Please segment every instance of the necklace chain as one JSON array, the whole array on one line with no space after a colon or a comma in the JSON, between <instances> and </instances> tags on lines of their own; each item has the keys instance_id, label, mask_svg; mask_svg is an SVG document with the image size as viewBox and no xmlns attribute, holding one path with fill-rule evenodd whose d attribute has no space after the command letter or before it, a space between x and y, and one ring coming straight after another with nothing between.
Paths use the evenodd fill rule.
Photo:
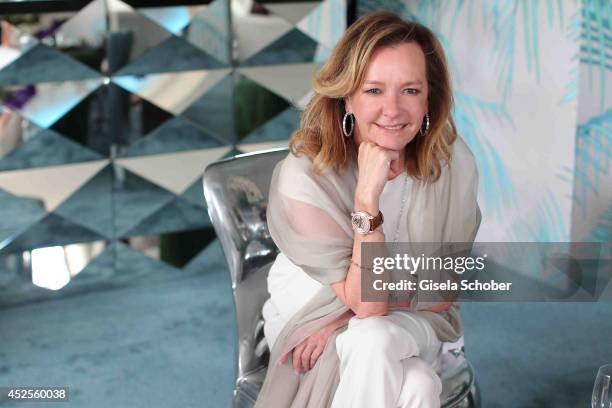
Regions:
<instances>
[{"instance_id":1,"label":"necklace chain","mask_svg":"<svg viewBox=\"0 0 612 408\"><path fill-rule=\"evenodd\" d=\"M404 208L406 200L406 193L408 182L409 181L407 172L405 172L405 181L403 187L402 193L402 197L400 211L394 238L392 242L397 242L399 237L399 233L401 224L401 219L403 215Z\"/></svg>"}]
</instances>

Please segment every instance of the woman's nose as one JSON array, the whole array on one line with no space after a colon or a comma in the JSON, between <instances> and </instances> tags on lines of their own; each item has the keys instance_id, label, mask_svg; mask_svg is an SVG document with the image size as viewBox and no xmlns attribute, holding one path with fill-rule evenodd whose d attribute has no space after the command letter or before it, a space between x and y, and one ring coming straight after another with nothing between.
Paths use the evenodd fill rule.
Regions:
<instances>
[{"instance_id":1,"label":"woman's nose","mask_svg":"<svg viewBox=\"0 0 612 408\"><path fill-rule=\"evenodd\" d=\"M385 99L383 109L383 115L389 117L394 117L398 115L400 110L398 97L395 95L388 95Z\"/></svg>"}]
</instances>

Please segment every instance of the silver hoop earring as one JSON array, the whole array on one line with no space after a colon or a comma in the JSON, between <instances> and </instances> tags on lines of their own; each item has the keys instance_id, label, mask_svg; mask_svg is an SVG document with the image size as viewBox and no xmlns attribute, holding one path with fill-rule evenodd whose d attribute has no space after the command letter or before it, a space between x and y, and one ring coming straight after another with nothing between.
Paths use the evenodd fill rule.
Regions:
<instances>
[{"instance_id":1,"label":"silver hoop earring","mask_svg":"<svg viewBox=\"0 0 612 408\"><path fill-rule=\"evenodd\" d=\"M430 120L429 115L430 114L426 113L425 118L425 129L423 132L422 125L419 131L421 135L421 136L425 136L427 133L429 129L430 125Z\"/></svg>"},{"instance_id":2,"label":"silver hoop earring","mask_svg":"<svg viewBox=\"0 0 612 408\"><path fill-rule=\"evenodd\" d=\"M344 136L348 138L352 135L354 128L354 115L350 113L346 112L343 118L342 125L342 129ZM350 118L350 130L347 130L347 118Z\"/></svg>"}]
</instances>

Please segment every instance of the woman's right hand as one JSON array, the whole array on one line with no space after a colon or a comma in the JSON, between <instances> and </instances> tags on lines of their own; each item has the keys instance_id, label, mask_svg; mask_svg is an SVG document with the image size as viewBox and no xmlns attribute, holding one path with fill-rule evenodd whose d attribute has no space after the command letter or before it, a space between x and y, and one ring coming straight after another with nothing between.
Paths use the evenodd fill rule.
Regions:
<instances>
[{"instance_id":1,"label":"woman's right hand","mask_svg":"<svg viewBox=\"0 0 612 408\"><path fill-rule=\"evenodd\" d=\"M304 372L309 371L316 363L324 350L328 340L334 332L335 326L329 325L320 329L307 338L292 350L292 364L295 371L298 376L302 371ZM287 362L289 353L281 360L282 364Z\"/></svg>"},{"instance_id":2,"label":"woman's right hand","mask_svg":"<svg viewBox=\"0 0 612 408\"><path fill-rule=\"evenodd\" d=\"M401 171L399 161L399 152L383 148L371 142L364 141L359 144L358 155L358 180L355 195L355 209L366 211L373 215L379 212L379 199L386 183L392 176L397 174Z\"/></svg>"},{"instance_id":3,"label":"woman's right hand","mask_svg":"<svg viewBox=\"0 0 612 408\"><path fill-rule=\"evenodd\" d=\"M292 360L294 369L297 375L303 370L305 372L313 368L316 363L323 352L329 339L335 330L346 325L349 319L354 316L353 312L348 310L337 318L308 337L299 344L292 352ZM287 362L290 353L288 353L280 360L283 364Z\"/></svg>"}]
</instances>

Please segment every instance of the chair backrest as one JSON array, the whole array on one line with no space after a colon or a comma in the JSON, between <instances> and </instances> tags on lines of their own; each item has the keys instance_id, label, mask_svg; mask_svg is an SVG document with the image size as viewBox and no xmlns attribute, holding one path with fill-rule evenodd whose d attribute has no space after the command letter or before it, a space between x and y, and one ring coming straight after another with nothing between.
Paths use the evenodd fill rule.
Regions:
<instances>
[{"instance_id":1,"label":"chair backrest","mask_svg":"<svg viewBox=\"0 0 612 408\"><path fill-rule=\"evenodd\" d=\"M268 362L269 354L263 331L262 306L269 296L267 289L267 273L278 252L267 228L266 212L271 174L276 164L287 156L288 149L279 149L237 156L209 165L203 175L204 193L210 217L223 249L230 270L237 316L238 342L237 387L243 382L248 385L249 373L261 374L251 376L257 379L254 390L248 392L250 396L248 406L252 406L257 396ZM443 367L441 374L444 389L441 397L442 407L480 407L479 394L472 367L464 357L461 338L457 344L445 344L442 361ZM235 406L241 406L235 399Z\"/></svg>"},{"instance_id":2,"label":"chair backrest","mask_svg":"<svg viewBox=\"0 0 612 408\"><path fill-rule=\"evenodd\" d=\"M263 331L262 307L269 295L267 289L267 273L278 252L277 248L271 238L267 228L266 212L271 174L277 163L288 155L288 149L277 149L237 156L209 165L204 173L203 180L204 195L208 206L208 211L218 238L221 243L231 276L236 312L238 335L238 379L242 378L246 373L266 366L268 361L268 350Z\"/></svg>"}]
</instances>

